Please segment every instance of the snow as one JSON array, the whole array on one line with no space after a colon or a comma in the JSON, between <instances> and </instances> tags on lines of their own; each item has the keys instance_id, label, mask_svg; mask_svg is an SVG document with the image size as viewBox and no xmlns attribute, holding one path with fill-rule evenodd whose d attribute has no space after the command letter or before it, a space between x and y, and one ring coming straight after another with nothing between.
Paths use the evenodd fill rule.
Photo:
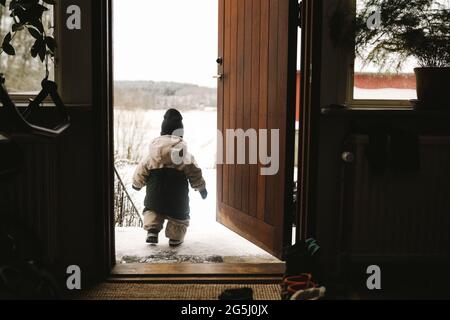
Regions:
<instances>
[{"instance_id":1,"label":"snow","mask_svg":"<svg viewBox=\"0 0 450 320\"><path fill-rule=\"evenodd\" d=\"M354 88L354 99L373 100L406 100L417 99L417 94L416 90L406 89L394 89L390 88L384 89L368 89Z\"/></svg>"},{"instance_id":2,"label":"snow","mask_svg":"<svg viewBox=\"0 0 450 320\"><path fill-rule=\"evenodd\" d=\"M216 170L204 170L204 175L209 193L207 200L202 200L200 194L191 190L190 195L191 203L191 223L186 236L185 242L181 247L174 249L169 247L163 231L159 236L160 243L156 246L145 244L146 232L139 228L116 228L116 253L117 261L122 262L126 260L152 262L167 262L166 259L179 261L176 256L202 257L206 260L215 260L207 258L220 256L224 262L278 262L278 260L251 243L215 221L216 211ZM143 210L143 203L146 191L137 192L128 188L133 199L140 212ZM123 166L119 171L129 187L131 183L131 174L135 166ZM160 260L153 261L151 256L157 256ZM193 262L189 258L186 262Z\"/></svg>"}]
</instances>

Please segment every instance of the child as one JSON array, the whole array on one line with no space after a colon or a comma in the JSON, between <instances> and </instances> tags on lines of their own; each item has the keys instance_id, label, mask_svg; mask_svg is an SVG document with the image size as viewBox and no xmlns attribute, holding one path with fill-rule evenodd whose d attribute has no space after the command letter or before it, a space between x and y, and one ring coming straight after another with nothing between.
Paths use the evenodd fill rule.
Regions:
<instances>
[{"instance_id":1,"label":"child","mask_svg":"<svg viewBox=\"0 0 450 320\"><path fill-rule=\"evenodd\" d=\"M207 192L201 169L197 165L193 156L187 152L187 145L183 138L184 133L181 113L173 108L166 112L162 125L161 136L152 141L149 155L138 166L133 177L133 189L140 190L146 185L147 192L145 200L144 219L144 228L148 233L146 242L152 244L158 244L158 234L163 229L164 221L168 220L165 232L166 236L169 240L169 245L175 247L182 244L189 224L190 217L188 181L193 189L199 192L204 200L207 196Z\"/></svg>"}]
</instances>

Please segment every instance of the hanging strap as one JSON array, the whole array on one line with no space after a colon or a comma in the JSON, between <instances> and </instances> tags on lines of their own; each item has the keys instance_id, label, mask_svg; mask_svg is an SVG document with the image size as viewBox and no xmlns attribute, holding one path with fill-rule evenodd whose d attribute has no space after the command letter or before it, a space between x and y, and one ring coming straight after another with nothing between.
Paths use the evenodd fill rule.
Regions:
<instances>
[{"instance_id":1,"label":"hanging strap","mask_svg":"<svg viewBox=\"0 0 450 320\"><path fill-rule=\"evenodd\" d=\"M25 133L49 136L57 136L63 133L70 125L70 118L67 112L67 109L61 99L57 91L57 86L55 82L44 79L42 82L42 88L38 95L30 103L23 113L21 113L11 99L5 85L5 79L3 75L0 75L0 100L7 112L12 122L13 127L16 133ZM52 128L47 128L35 125L27 121L27 120L35 109L37 109L48 96L50 96L55 105L61 119L61 120L57 125Z\"/></svg>"}]
</instances>

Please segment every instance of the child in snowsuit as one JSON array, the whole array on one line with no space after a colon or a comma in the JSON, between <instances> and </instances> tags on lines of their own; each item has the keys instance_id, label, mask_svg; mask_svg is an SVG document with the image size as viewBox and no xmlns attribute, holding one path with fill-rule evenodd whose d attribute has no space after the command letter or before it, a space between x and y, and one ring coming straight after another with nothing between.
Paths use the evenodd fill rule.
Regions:
<instances>
[{"instance_id":1,"label":"child in snowsuit","mask_svg":"<svg viewBox=\"0 0 450 320\"><path fill-rule=\"evenodd\" d=\"M144 214L144 229L148 232L146 242L152 244L158 244L158 234L163 228L165 220L168 220L165 232L171 246L178 246L183 243L190 219L189 194L188 182L194 190L199 191L204 200L207 196L207 192L201 169L197 165L193 156L187 150L187 145L183 138L184 133L181 113L174 109L170 109L165 114L160 136L152 141L149 154L137 167L133 179L133 189L140 190L146 185L146 193Z\"/></svg>"}]
</instances>

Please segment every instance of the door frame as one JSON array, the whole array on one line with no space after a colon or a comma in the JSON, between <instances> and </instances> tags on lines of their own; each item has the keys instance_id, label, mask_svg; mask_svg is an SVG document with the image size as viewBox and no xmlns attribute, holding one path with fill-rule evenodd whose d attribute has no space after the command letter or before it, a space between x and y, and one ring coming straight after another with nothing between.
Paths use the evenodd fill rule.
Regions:
<instances>
[{"instance_id":1,"label":"door frame","mask_svg":"<svg viewBox=\"0 0 450 320\"><path fill-rule=\"evenodd\" d=\"M96 142L99 147L95 156L96 172L98 182L96 186L100 191L96 206L99 214L96 218L97 238L94 245L100 254L98 258L99 270L99 279L105 279L110 276L115 265L114 202L114 160L113 122L114 118L113 85L113 55L112 44L113 22L113 0L98 0L92 2L93 75L93 105L95 116ZM302 126L299 150L299 163L303 164L299 173L299 181L303 187L299 189L299 204L297 212L297 241L314 235L315 223L314 215L316 196L314 191L317 178L317 165L314 160L317 156L318 129L320 114L320 77L321 39L320 35L321 17L321 1L303 0L302 43L302 66L313 65L312 69L303 67L300 92L302 96L302 110L300 119ZM312 84L305 80L310 74L313 80ZM295 136L291 136L288 141L295 143ZM285 201L291 197L286 191ZM285 219L286 228L289 223L291 219ZM291 90L295 91L295 81ZM223 1L219 0L219 6Z\"/></svg>"},{"instance_id":2,"label":"door frame","mask_svg":"<svg viewBox=\"0 0 450 320\"><path fill-rule=\"evenodd\" d=\"M96 223L98 232L95 244L98 250L99 279L108 279L115 264L114 204L114 159L113 122L114 118L113 109L113 60L112 39L113 23L112 4L113 0L97 0L92 2L92 30L93 52L93 104L97 151L95 155L95 163L97 180L96 187L100 192L96 205L97 212Z\"/></svg>"},{"instance_id":3,"label":"door frame","mask_svg":"<svg viewBox=\"0 0 450 320\"><path fill-rule=\"evenodd\" d=\"M298 162L299 166L298 175L298 179L299 185L297 197L299 201L296 214L296 242L303 241L310 237L315 237L316 231L316 208L317 196L318 160L319 152L318 152L320 117L320 97L322 42L322 1L312 0L302 0L301 30L302 36L301 61L301 74L300 89L301 99L300 104L301 110L300 115L301 135L299 141L299 147Z\"/></svg>"}]
</instances>

